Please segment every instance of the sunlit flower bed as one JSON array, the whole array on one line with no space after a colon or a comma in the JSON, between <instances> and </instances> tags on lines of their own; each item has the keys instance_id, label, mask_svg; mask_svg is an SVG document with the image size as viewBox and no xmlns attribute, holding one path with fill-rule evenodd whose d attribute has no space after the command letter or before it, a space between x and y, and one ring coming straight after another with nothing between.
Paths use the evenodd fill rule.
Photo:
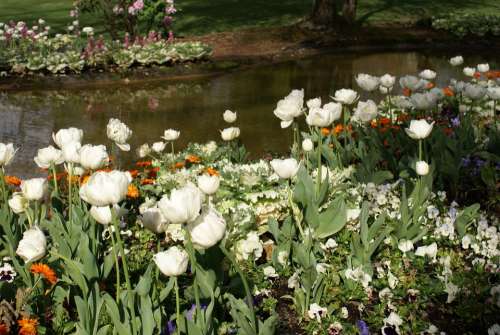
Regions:
<instances>
[{"instance_id":1,"label":"sunlit flower bed","mask_svg":"<svg viewBox=\"0 0 500 335\"><path fill-rule=\"evenodd\" d=\"M0 144L1 188L0 334L313 334L499 334L500 293L498 195L499 165L498 74L486 64L464 69L465 81L454 80L445 88L434 87L437 74L431 70L398 79L404 95L392 95L397 79L389 74L379 77L361 74L355 78L360 89L384 94L381 102L360 101L360 93L351 89L338 90L326 105L318 98L305 101L303 90L295 90L278 102L274 112L283 129L293 143L287 157L249 161L239 138L241 132L237 112L225 111L222 116L230 126L221 131L221 143L192 144L180 152L174 146L182 131L167 129L157 142L134 148L140 160L130 170L120 166L121 156L132 150L128 143L134 131L118 119L110 119L106 130L112 146L83 144L84 132L76 128L62 129L53 134L54 145L39 150L34 162L47 172L47 178L20 179L3 173L17 152L13 144ZM462 57L450 59L452 66L462 66Z\"/></svg>"},{"instance_id":2,"label":"sunlit flower bed","mask_svg":"<svg viewBox=\"0 0 500 335\"><path fill-rule=\"evenodd\" d=\"M50 35L50 27L41 19L38 24L30 27L24 22L0 23L0 66L4 71L18 74L33 73L79 73L86 70L125 69L136 66L169 65L177 62L194 61L205 59L212 53L210 47L199 42L177 42L171 37L163 37L160 33L151 32L146 36L138 36L133 39L126 35L122 41L111 41L100 36L95 36L93 28L84 26L81 30L74 30L64 34Z\"/></svg>"}]
</instances>

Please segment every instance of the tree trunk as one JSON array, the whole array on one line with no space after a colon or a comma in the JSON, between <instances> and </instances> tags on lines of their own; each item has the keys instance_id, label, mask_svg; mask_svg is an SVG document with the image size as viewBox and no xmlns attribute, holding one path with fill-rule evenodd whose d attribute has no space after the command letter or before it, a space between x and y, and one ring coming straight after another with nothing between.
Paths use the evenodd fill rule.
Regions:
<instances>
[{"instance_id":1,"label":"tree trunk","mask_svg":"<svg viewBox=\"0 0 500 335\"><path fill-rule=\"evenodd\" d=\"M312 22L316 25L332 26L336 21L337 15L336 0L315 0L313 9L311 17Z\"/></svg>"},{"instance_id":2,"label":"tree trunk","mask_svg":"<svg viewBox=\"0 0 500 335\"><path fill-rule=\"evenodd\" d=\"M343 17L344 19L347 23L352 25L355 21L356 17L357 4L357 0L345 0L344 3L342 11Z\"/></svg>"}]
</instances>

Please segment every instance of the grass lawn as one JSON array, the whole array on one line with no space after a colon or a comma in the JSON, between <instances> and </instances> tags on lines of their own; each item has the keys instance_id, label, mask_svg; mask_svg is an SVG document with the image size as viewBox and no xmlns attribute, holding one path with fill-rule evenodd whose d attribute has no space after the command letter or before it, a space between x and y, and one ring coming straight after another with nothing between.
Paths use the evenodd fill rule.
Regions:
<instances>
[{"instance_id":1,"label":"grass lawn","mask_svg":"<svg viewBox=\"0 0 500 335\"><path fill-rule=\"evenodd\" d=\"M271 26L288 24L308 14L312 6L312 0L177 0L177 6L180 11L177 16L175 30L177 34L188 35L194 35L220 31L227 31L249 26ZM496 0L380 0L359 0L359 7L358 18L364 22L379 22L412 21L425 17L453 12L460 12L500 14L500 1ZM11 19L33 22L42 17L57 31L62 31L71 20L68 15L72 0L0 0L0 22L5 22ZM99 20L91 14L87 14L82 17L82 24L99 27Z\"/></svg>"}]
</instances>

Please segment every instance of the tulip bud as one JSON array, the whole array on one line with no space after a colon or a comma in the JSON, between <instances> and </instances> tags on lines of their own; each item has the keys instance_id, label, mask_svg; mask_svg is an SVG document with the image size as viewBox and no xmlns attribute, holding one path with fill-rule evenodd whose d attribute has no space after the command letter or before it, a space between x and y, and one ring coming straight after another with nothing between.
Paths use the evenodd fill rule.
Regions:
<instances>
[{"instance_id":1,"label":"tulip bud","mask_svg":"<svg viewBox=\"0 0 500 335\"><path fill-rule=\"evenodd\" d=\"M22 240L19 243L16 253L19 256L27 263L36 261L44 257L46 250L46 238L43 232L38 227L34 227L24 232Z\"/></svg>"},{"instance_id":2,"label":"tulip bud","mask_svg":"<svg viewBox=\"0 0 500 335\"><path fill-rule=\"evenodd\" d=\"M165 130L164 133L163 139L164 139L167 141L174 141L178 139L180 135L180 131L179 131L172 129L167 129L169 130Z\"/></svg>"},{"instance_id":3,"label":"tulip bud","mask_svg":"<svg viewBox=\"0 0 500 335\"><path fill-rule=\"evenodd\" d=\"M186 251L177 247L178 246L172 246L168 250L158 253L153 256L153 260L158 267L161 272L166 276L178 276L186 272L188 264L189 257Z\"/></svg>"},{"instance_id":4,"label":"tulip bud","mask_svg":"<svg viewBox=\"0 0 500 335\"><path fill-rule=\"evenodd\" d=\"M12 160L14 157L17 150L15 150L13 144L11 143L8 144L0 143L0 167L9 165Z\"/></svg>"},{"instance_id":5,"label":"tulip bud","mask_svg":"<svg viewBox=\"0 0 500 335\"><path fill-rule=\"evenodd\" d=\"M156 142L154 143L153 143L152 147L151 147L153 151L157 153L161 153L165 148L166 147L166 143L164 142Z\"/></svg>"},{"instance_id":6,"label":"tulip bud","mask_svg":"<svg viewBox=\"0 0 500 335\"><path fill-rule=\"evenodd\" d=\"M427 175L429 172L429 165L424 161L417 161L416 164L416 171L418 175L423 176Z\"/></svg>"},{"instance_id":7,"label":"tulip bud","mask_svg":"<svg viewBox=\"0 0 500 335\"><path fill-rule=\"evenodd\" d=\"M198 186L201 191L206 194L209 195L215 194L220 185L220 179L218 176L202 175L198 177Z\"/></svg>"},{"instance_id":8,"label":"tulip bud","mask_svg":"<svg viewBox=\"0 0 500 335\"><path fill-rule=\"evenodd\" d=\"M239 137L240 135L240 129L237 127L229 127L231 128L227 128L221 131L221 136L224 141L230 141L235 139Z\"/></svg>"},{"instance_id":9,"label":"tulip bud","mask_svg":"<svg viewBox=\"0 0 500 335\"><path fill-rule=\"evenodd\" d=\"M108 225L112 220L112 215L111 210L109 206L101 206L103 207L92 206L90 210L90 213L92 217L97 222L104 225Z\"/></svg>"},{"instance_id":10,"label":"tulip bud","mask_svg":"<svg viewBox=\"0 0 500 335\"><path fill-rule=\"evenodd\" d=\"M22 194L22 193L17 192L13 194L12 198L8 200L8 202L9 206L14 213L19 214L24 212L28 206L28 201Z\"/></svg>"},{"instance_id":11,"label":"tulip bud","mask_svg":"<svg viewBox=\"0 0 500 335\"><path fill-rule=\"evenodd\" d=\"M226 110L223 114L223 118L225 122L230 123L234 123L237 119L237 113L235 112L229 111L231 110Z\"/></svg>"},{"instance_id":12,"label":"tulip bud","mask_svg":"<svg viewBox=\"0 0 500 335\"><path fill-rule=\"evenodd\" d=\"M114 141L117 146L123 151L130 151L130 145L126 143L131 136L133 132L123 123L117 119L111 118L107 125L107 136L110 140Z\"/></svg>"},{"instance_id":13,"label":"tulip bud","mask_svg":"<svg viewBox=\"0 0 500 335\"><path fill-rule=\"evenodd\" d=\"M32 201L37 201L42 199L46 193L47 189L47 183L45 178L34 178L32 179L24 180L21 184L21 188L23 195L27 200Z\"/></svg>"},{"instance_id":14,"label":"tulip bud","mask_svg":"<svg viewBox=\"0 0 500 335\"><path fill-rule=\"evenodd\" d=\"M295 176L298 171L299 167L298 162L293 158L289 158L284 160L278 159L273 159L270 163L273 169L278 176L283 179L289 179Z\"/></svg>"},{"instance_id":15,"label":"tulip bud","mask_svg":"<svg viewBox=\"0 0 500 335\"><path fill-rule=\"evenodd\" d=\"M302 141L302 148L305 152L309 152L313 150L314 146L314 145L311 139L307 138Z\"/></svg>"}]
</instances>

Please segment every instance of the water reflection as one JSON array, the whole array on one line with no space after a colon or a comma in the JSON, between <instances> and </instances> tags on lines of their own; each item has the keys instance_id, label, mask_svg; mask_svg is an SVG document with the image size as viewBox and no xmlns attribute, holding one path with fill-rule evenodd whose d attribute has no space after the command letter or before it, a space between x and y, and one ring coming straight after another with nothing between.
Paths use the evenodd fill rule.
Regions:
<instances>
[{"instance_id":1,"label":"water reflection","mask_svg":"<svg viewBox=\"0 0 500 335\"><path fill-rule=\"evenodd\" d=\"M134 133L131 143L133 148L145 142L157 141L165 128L181 129L181 136L177 148L191 141L202 142L219 139L219 130L226 126L221 116L225 109L237 110L239 115L237 124L242 130L241 138L251 153L257 155L267 152L277 152L287 150L290 140L288 133L280 129L279 122L272 114L276 102L295 88L305 88L307 98L320 96L326 101L335 89L346 87L355 87L354 75L362 72L377 75L388 73L396 75L415 74L420 70L427 68L439 71L438 84L445 85L451 77L461 76L460 69L452 69L446 61L452 54L432 55L412 52L392 53L327 55L275 65L263 66L208 79L189 81L154 83L141 86L125 86L95 89L47 91L37 91L0 93L0 142L13 142L21 149L10 169L20 176L33 175L37 168L32 159L37 149L51 144L51 133L61 128L75 126L84 129L84 143L108 143L105 128L109 118L117 117L130 126ZM488 61L495 68L493 59L486 57L466 57L467 63L473 65L481 61ZM134 158L133 152L128 155L130 161Z\"/></svg>"}]
</instances>

